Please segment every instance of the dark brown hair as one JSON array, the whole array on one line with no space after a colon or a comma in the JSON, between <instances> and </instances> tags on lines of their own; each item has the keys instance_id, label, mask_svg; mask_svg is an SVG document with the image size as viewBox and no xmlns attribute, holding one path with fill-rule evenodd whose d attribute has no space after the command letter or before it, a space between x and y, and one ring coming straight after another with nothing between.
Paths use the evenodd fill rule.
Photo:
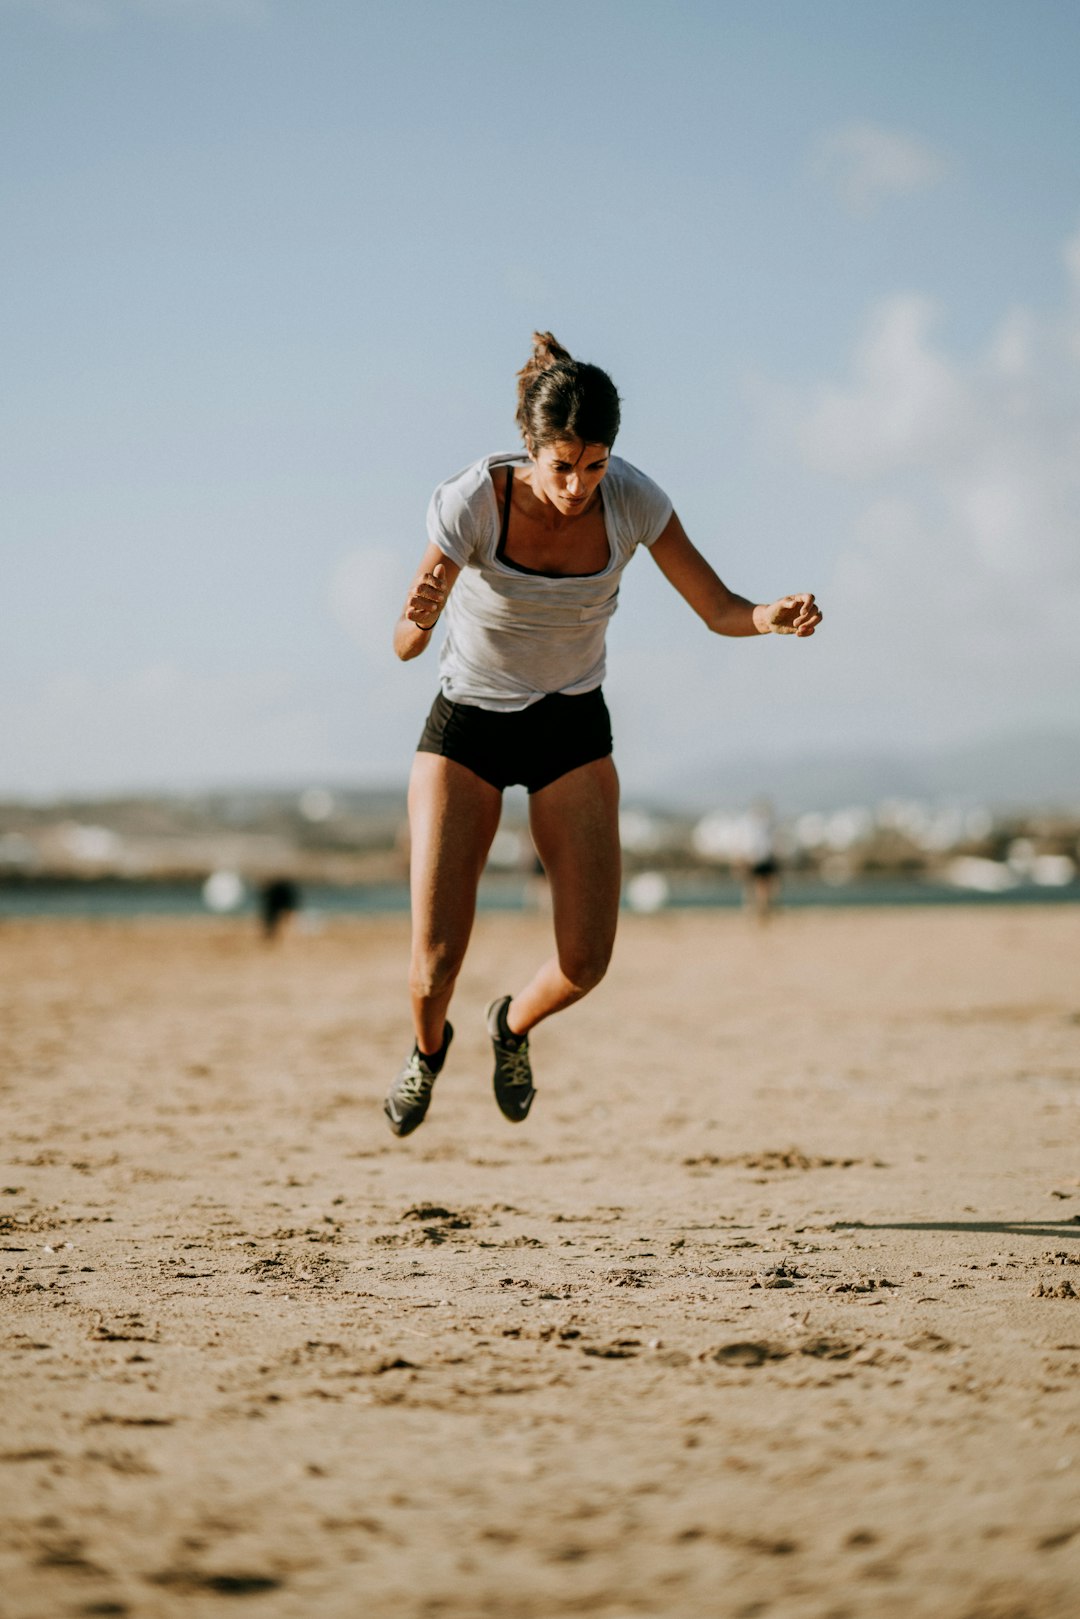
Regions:
<instances>
[{"instance_id":1,"label":"dark brown hair","mask_svg":"<svg viewBox=\"0 0 1080 1619\"><path fill-rule=\"evenodd\" d=\"M558 439L573 439L585 444L613 445L620 425L620 399L611 378L597 366L574 360L550 332L534 333L532 355L518 374L518 404L516 419L528 447L535 450Z\"/></svg>"}]
</instances>

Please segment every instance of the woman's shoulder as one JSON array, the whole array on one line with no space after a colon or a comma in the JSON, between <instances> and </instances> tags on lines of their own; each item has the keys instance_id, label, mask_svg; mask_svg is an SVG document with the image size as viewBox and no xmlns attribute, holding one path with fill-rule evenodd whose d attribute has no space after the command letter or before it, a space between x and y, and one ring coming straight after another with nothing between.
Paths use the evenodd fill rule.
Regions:
<instances>
[{"instance_id":1,"label":"woman's shoulder","mask_svg":"<svg viewBox=\"0 0 1080 1619\"><path fill-rule=\"evenodd\" d=\"M656 512L666 506L670 516L670 500L655 480L630 461L623 461L622 455L611 455L604 484L614 493L628 512Z\"/></svg>"},{"instance_id":2,"label":"woman's shoulder","mask_svg":"<svg viewBox=\"0 0 1080 1619\"><path fill-rule=\"evenodd\" d=\"M669 519L673 508L670 498L655 480L631 462L617 456L611 456L605 482L609 504L615 506L632 542L650 544L657 538Z\"/></svg>"},{"instance_id":3,"label":"woman's shoulder","mask_svg":"<svg viewBox=\"0 0 1080 1619\"><path fill-rule=\"evenodd\" d=\"M492 475L498 475L498 469L521 459L520 455L504 453L484 457L469 464L438 485L432 495L428 515L428 536L454 560L462 564L469 558L473 547L484 539L497 520Z\"/></svg>"},{"instance_id":4,"label":"woman's shoulder","mask_svg":"<svg viewBox=\"0 0 1080 1619\"><path fill-rule=\"evenodd\" d=\"M432 497L433 503L448 512L458 512L483 507L490 502L493 483L500 475L500 469L521 461L521 455L508 452L486 456L470 463L437 485Z\"/></svg>"},{"instance_id":5,"label":"woman's shoulder","mask_svg":"<svg viewBox=\"0 0 1080 1619\"><path fill-rule=\"evenodd\" d=\"M629 491L647 491L659 488L655 480L633 463L619 456L613 455L609 457L609 466L605 481L610 481Z\"/></svg>"},{"instance_id":6,"label":"woman's shoulder","mask_svg":"<svg viewBox=\"0 0 1080 1619\"><path fill-rule=\"evenodd\" d=\"M502 452L479 458L437 484L437 491L452 491L466 497L479 490L489 487L493 477L499 469L522 461L522 454L513 452Z\"/></svg>"}]
</instances>

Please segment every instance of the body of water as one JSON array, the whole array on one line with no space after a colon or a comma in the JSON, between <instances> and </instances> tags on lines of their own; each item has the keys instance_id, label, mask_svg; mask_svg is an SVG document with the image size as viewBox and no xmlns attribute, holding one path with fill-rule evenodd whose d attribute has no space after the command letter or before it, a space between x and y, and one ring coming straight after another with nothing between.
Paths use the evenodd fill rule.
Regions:
<instances>
[{"instance_id":1,"label":"body of water","mask_svg":"<svg viewBox=\"0 0 1080 1619\"><path fill-rule=\"evenodd\" d=\"M112 880L19 882L0 885L0 918L83 918L194 917L210 915L199 883L153 883ZM1065 904L1080 902L1080 881L1056 888L1022 883L1001 893L981 893L927 880L882 877L862 878L841 884L791 877L783 884L781 908L867 906ZM406 913L409 905L408 886L400 883L344 887L310 884L302 887L302 909L309 915L340 916ZM672 877L666 908L709 907L731 910L743 904L742 887L732 880L701 876ZM535 890L522 878L492 876L481 883L479 902L482 911L520 911L535 903ZM228 915L256 917L254 893Z\"/></svg>"}]
</instances>

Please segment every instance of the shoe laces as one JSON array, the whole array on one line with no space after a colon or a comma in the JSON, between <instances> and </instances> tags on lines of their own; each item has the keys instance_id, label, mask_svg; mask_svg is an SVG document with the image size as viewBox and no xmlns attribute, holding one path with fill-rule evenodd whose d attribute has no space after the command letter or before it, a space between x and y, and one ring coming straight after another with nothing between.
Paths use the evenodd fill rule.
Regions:
<instances>
[{"instance_id":1,"label":"shoe laces","mask_svg":"<svg viewBox=\"0 0 1080 1619\"><path fill-rule=\"evenodd\" d=\"M396 1099L410 1108L429 1099L436 1076L425 1067L418 1052L414 1050L406 1067L400 1075L395 1088Z\"/></svg>"},{"instance_id":2,"label":"shoe laces","mask_svg":"<svg viewBox=\"0 0 1080 1619\"><path fill-rule=\"evenodd\" d=\"M527 1040L523 1040L516 1049L501 1044L500 1055L500 1080L503 1085L518 1087L531 1087L532 1077Z\"/></svg>"}]
</instances>

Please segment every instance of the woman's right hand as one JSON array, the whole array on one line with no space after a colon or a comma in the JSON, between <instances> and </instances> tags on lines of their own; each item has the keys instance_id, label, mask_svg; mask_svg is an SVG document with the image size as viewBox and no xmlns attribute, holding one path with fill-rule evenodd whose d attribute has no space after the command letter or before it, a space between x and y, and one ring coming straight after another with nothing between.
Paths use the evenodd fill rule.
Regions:
<instances>
[{"instance_id":1,"label":"woman's right hand","mask_svg":"<svg viewBox=\"0 0 1080 1619\"><path fill-rule=\"evenodd\" d=\"M440 562L429 572L422 573L416 581L406 603L404 617L423 631L432 631L445 606L449 588L444 565Z\"/></svg>"}]
</instances>

